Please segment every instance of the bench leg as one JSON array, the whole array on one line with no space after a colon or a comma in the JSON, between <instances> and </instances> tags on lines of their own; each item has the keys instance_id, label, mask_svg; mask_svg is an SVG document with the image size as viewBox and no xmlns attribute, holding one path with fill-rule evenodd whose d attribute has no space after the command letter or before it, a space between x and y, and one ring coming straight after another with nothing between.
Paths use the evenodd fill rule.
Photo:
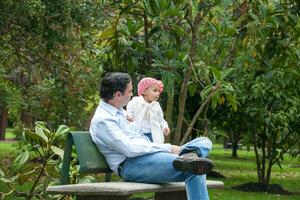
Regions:
<instances>
[{"instance_id":1,"label":"bench leg","mask_svg":"<svg viewBox=\"0 0 300 200\"><path fill-rule=\"evenodd\" d=\"M186 192L184 191L174 191L172 192L156 192L155 195L155 200L187 200Z\"/></svg>"},{"instance_id":2,"label":"bench leg","mask_svg":"<svg viewBox=\"0 0 300 200\"><path fill-rule=\"evenodd\" d=\"M83 196L81 195L79 196L80 195L76 196L76 200L129 200L130 195L126 196L104 196L100 195L90 196Z\"/></svg>"}]
</instances>

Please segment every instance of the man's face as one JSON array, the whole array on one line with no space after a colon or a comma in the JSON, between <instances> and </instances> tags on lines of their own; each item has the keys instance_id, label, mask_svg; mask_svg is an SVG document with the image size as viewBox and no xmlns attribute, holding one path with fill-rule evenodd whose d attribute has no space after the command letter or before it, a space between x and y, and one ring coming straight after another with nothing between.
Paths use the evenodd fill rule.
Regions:
<instances>
[{"instance_id":1,"label":"man's face","mask_svg":"<svg viewBox=\"0 0 300 200\"><path fill-rule=\"evenodd\" d=\"M123 107L127 105L133 95L133 91L132 82L128 83L123 95L121 92L116 92L120 94L119 99L120 107Z\"/></svg>"}]
</instances>

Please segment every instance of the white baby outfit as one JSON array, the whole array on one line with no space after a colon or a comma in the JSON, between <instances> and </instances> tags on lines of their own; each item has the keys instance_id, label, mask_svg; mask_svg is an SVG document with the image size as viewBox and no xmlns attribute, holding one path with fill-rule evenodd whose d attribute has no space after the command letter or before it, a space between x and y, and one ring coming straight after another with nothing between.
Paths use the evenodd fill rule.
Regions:
<instances>
[{"instance_id":1,"label":"white baby outfit","mask_svg":"<svg viewBox=\"0 0 300 200\"><path fill-rule=\"evenodd\" d=\"M133 122L135 122L138 127L141 128L143 133L149 133L151 132L153 140L153 142L158 143L164 143L164 137L163 130L164 128L168 128L168 123L164 120L163 113L162 109L160 105L157 101L153 101L149 103L144 100L143 96L137 96L132 98L132 100L128 103L127 108L127 113L133 117Z\"/></svg>"}]
</instances>

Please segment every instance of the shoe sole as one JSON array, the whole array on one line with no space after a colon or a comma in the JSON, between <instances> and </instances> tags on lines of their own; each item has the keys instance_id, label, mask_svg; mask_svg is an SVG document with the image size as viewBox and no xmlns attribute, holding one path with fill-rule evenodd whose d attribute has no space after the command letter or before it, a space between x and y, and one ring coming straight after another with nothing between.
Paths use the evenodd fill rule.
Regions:
<instances>
[{"instance_id":1,"label":"shoe sole","mask_svg":"<svg viewBox=\"0 0 300 200\"><path fill-rule=\"evenodd\" d=\"M213 169L214 165L212 161L208 159L204 158L200 158L196 160L185 160L176 158L178 159L174 160L173 165L174 168L179 171L188 171L196 175L201 175L209 173Z\"/></svg>"}]
</instances>

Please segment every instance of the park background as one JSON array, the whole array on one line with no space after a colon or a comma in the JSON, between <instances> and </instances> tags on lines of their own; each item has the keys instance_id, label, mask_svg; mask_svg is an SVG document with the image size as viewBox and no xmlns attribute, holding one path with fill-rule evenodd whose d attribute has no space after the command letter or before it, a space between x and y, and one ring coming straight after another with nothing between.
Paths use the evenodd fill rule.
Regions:
<instances>
[{"instance_id":1,"label":"park background","mask_svg":"<svg viewBox=\"0 0 300 200\"><path fill-rule=\"evenodd\" d=\"M138 81L147 75L162 80L164 84L164 91L160 99L166 119L171 129L171 134L166 141L176 144L182 144L189 140L198 136L206 136L212 139L215 145L211 157L216 163L215 173L208 178L224 181L225 190L210 190L211 199L235 199L241 196L245 199L300 199L300 166L299 162L300 144L299 124L300 114L300 19L300 2L296 0L135 0L116 1L94 0L54 0L50 1L30 0L19 1L1 0L0 5L0 140L0 169L0 193L7 198L46 198L45 191L47 185L57 182L66 133L70 130L87 130L91 118L100 98L98 92L99 83L105 73L114 71L127 72L132 76L135 95ZM76 173L76 163L74 161L73 182L101 180L102 176L82 177ZM235 187L253 192L240 192ZM142 198L152 198L151 194L145 194Z\"/></svg>"}]
</instances>

